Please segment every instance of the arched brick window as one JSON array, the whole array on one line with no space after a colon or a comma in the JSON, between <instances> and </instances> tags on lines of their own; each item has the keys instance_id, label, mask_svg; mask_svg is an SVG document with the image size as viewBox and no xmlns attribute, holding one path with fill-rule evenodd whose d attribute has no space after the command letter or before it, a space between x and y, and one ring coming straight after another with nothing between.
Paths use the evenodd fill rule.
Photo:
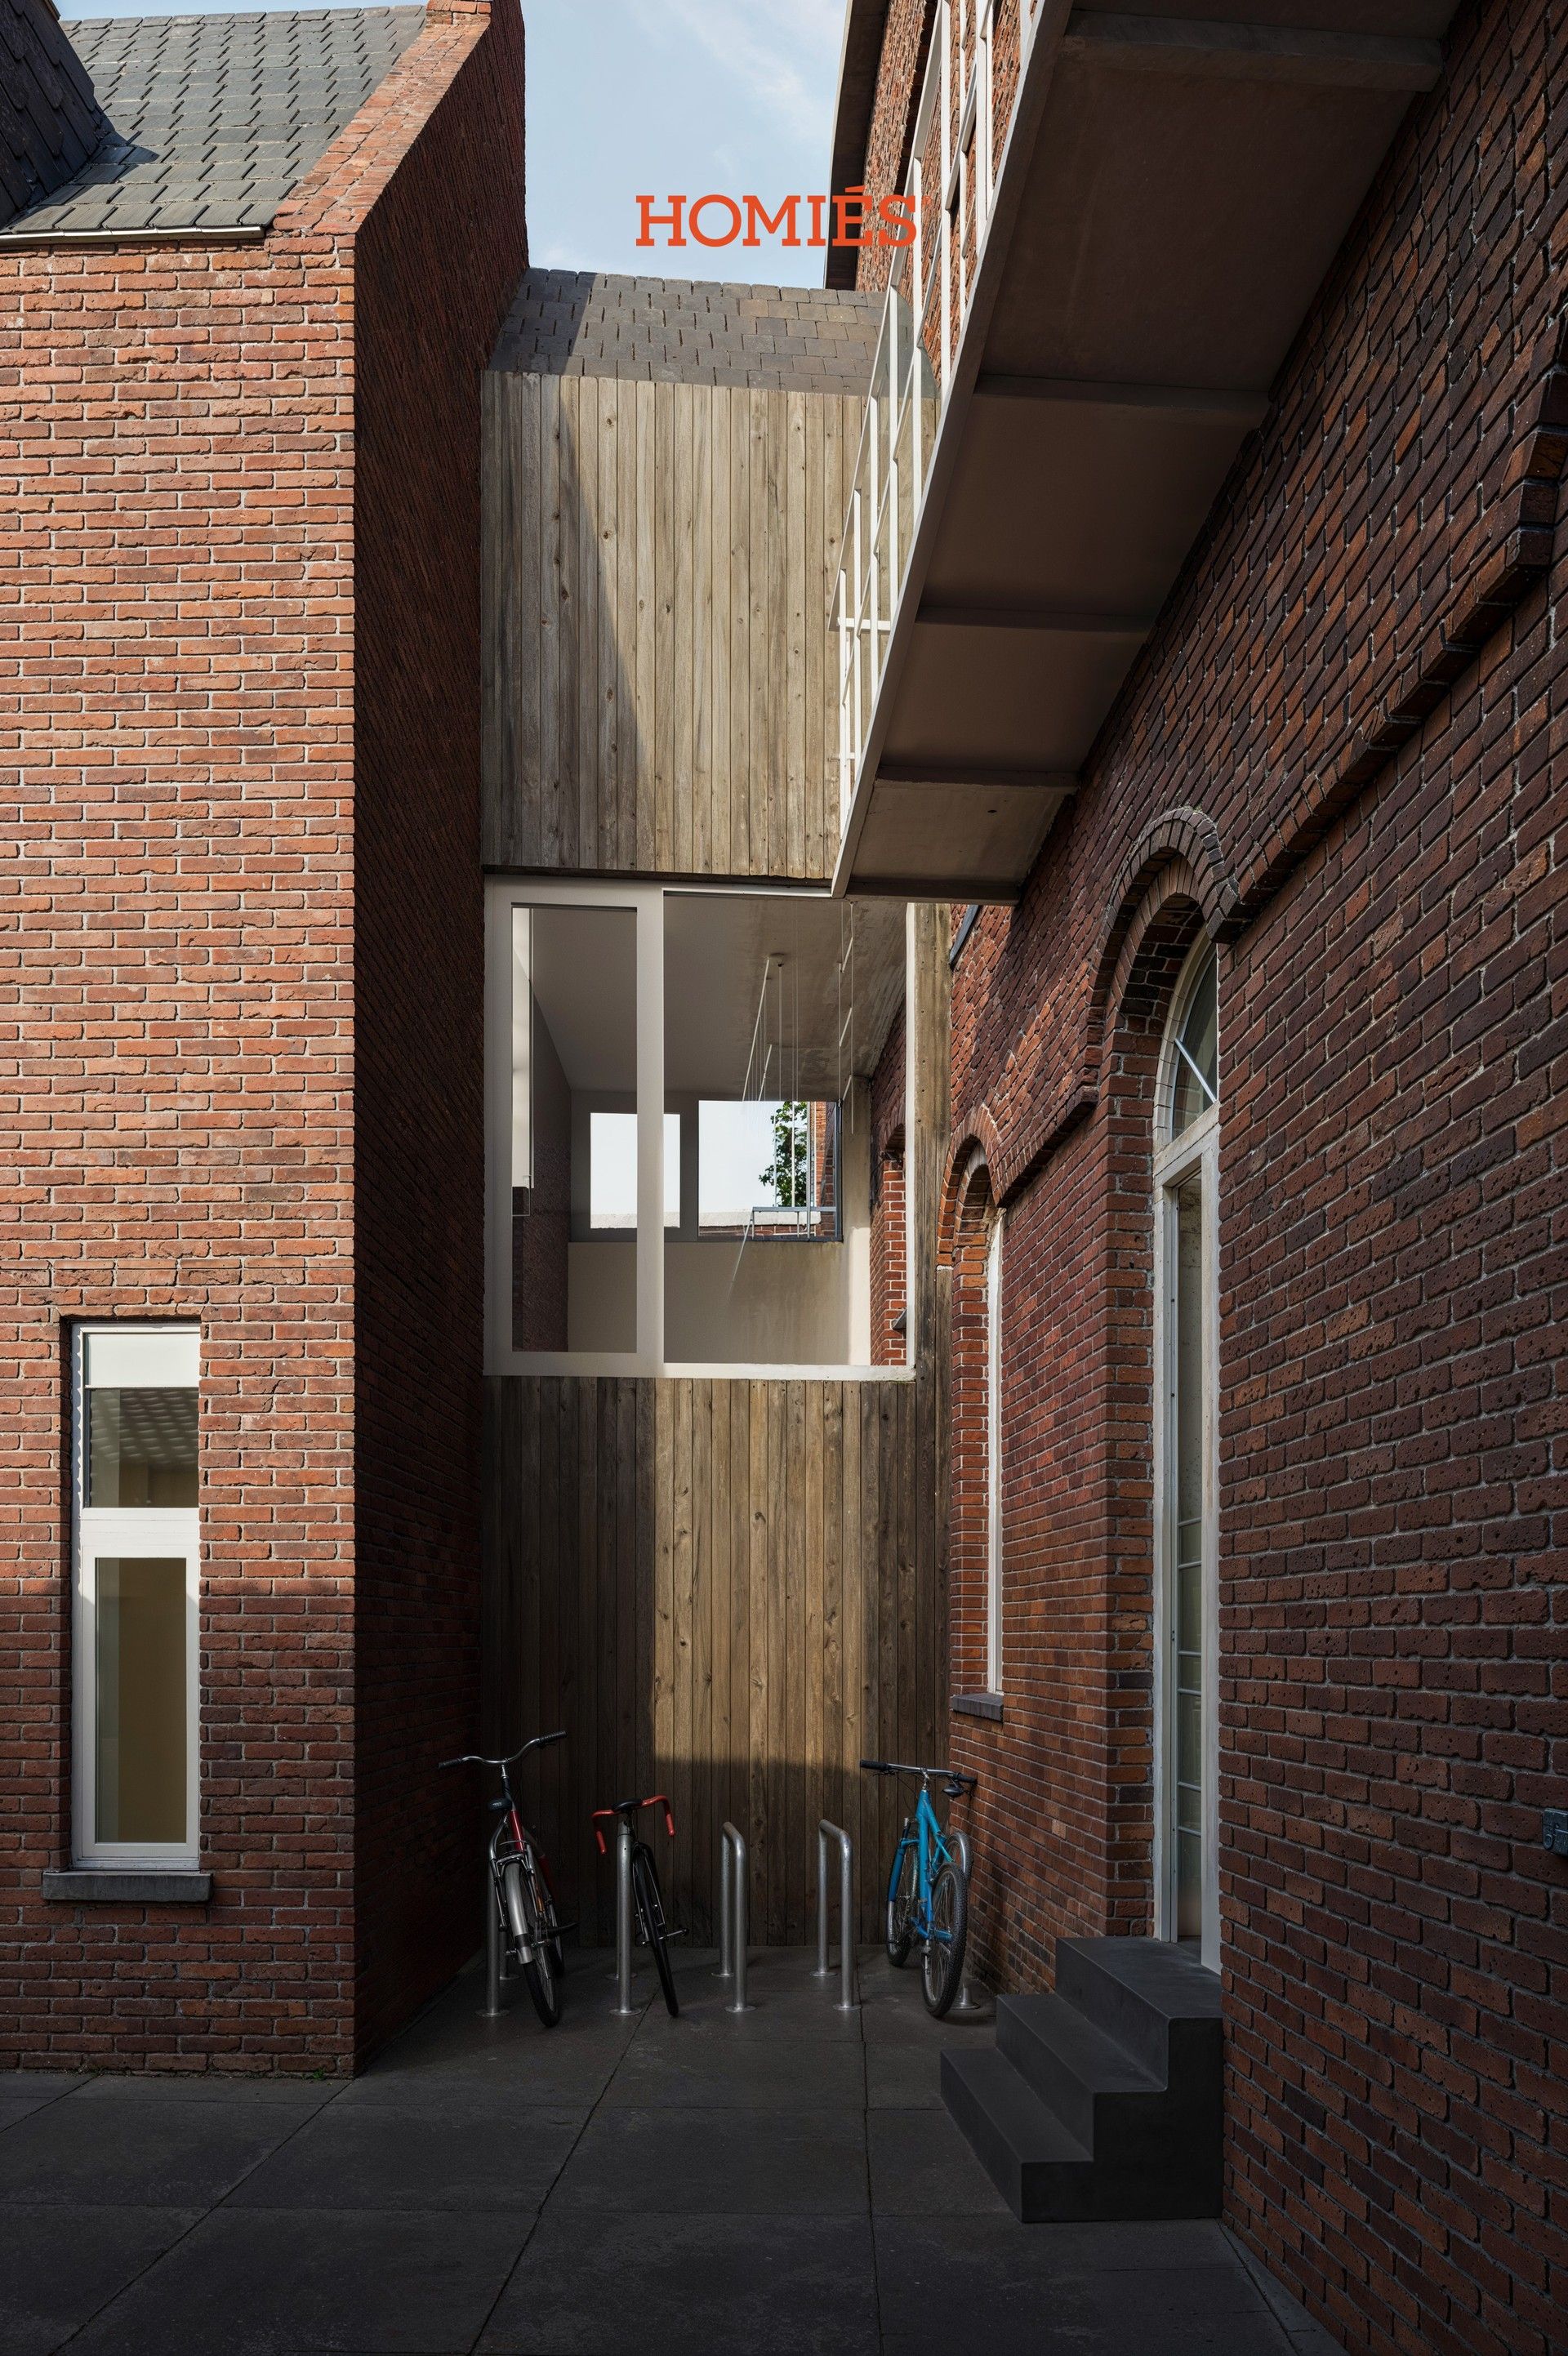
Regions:
<instances>
[{"instance_id":1,"label":"arched brick window","mask_svg":"<svg viewBox=\"0 0 1568 2356\"><path fill-rule=\"evenodd\" d=\"M1155 1103L1154 1156L1155 1626L1156 1688L1155 1934L1201 1941L1204 1961L1218 1966L1217 1794L1218 1582L1217 1440L1218 1284L1218 1155L1220 1090L1217 957L1206 938L1190 954L1176 987L1165 1032Z\"/></svg>"},{"instance_id":2,"label":"arched brick window","mask_svg":"<svg viewBox=\"0 0 1568 2356\"><path fill-rule=\"evenodd\" d=\"M952 1233L951 1505L950 1533L954 1693L968 1698L1000 1696L1004 1672L1004 1630L1002 1406L1004 1215L993 1203L989 1169L978 1151L964 1171Z\"/></svg>"}]
</instances>

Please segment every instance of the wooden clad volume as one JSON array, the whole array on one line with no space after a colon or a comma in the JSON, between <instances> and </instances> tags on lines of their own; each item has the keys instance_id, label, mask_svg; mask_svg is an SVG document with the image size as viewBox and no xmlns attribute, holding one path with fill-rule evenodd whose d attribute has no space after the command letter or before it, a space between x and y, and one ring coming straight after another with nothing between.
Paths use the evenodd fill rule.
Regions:
<instances>
[{"instance_id":1,"label":"wooden clad volume","mask_svg":"<svg viewBox=\"0 0 1568 2356\"><path fill-rule=\"evenodd\" d=\"M826 881L837 851L837 680L825 627L865 404L858 395L495 369L484 383L484 862L493 867Z\"/></svg>"},{"instance_id":2,"label":"wooden clad volume","mask_svg":"<svg viewBox=\"0 0 1568 2356\"><path fill-rule=\"evenodd\" d=\"M613 1877L594 1848L590 1812L620 1797L665 1790L676 1814L675 1842L652 1832L680 1918L700 1942L713 1936L718 1829L730 1817L751 1844L752 1937L758 1943L801 1942L815 1934L815 1825L824 1814L852 1831L858 1858L859 1936L876 1938L898 1800L891 1786L859 1772L862 1754L935 1758L944 1739L942 1593L929 1452L934 1401L924 1381L499 1377L487 1384L486 1747L564 1725L569 1738L532 1771L527 1795L585 1944L613 1941Z\"/></svg>"}]
</instances>

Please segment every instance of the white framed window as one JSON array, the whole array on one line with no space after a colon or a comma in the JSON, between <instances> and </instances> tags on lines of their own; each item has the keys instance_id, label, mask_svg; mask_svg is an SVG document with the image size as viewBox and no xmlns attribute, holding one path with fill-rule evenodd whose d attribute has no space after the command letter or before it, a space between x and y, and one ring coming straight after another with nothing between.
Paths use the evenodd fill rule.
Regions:
<instances>
[{"instance_id":1,"label":"white framed window","mask_svg":"<svg viewBox=\"0 0 1568 2356\"><path fill-rule=\"evenodd\" d=\"M891 1380L908 1371L872 1364L871 1083L907 993L910 949L907 910L893 901L850 912L820 891L495 876L487 884L486 1050L486 1370L492 1375L861 1375ZM905 1039L905 1098L913 1044Z\"/></svg>"},{"instance_id":2,"label":"white framed window","mask_svg":"<svg viewBox=\"0 0 1568 2356\"><path fill-rule=\"evenodd\" d=\"M1218 1232L1220 1077L1216 951L1206 938L1196 947L1178 979L1163 1046L1156 1092L1154 1164L1155 1575L1155 1934L1161 1938L1197 1940L1205 1965L1219 1966L1218 1836Z\"/></svg>"},{"instance_id":3,"label":"white framed window","mask_svg":"<svg viewBox=\"0 0 1568 2356\"><path fill-rule=\"evenodd\" d=\"M989 1234L986 1267L986 1469L987 1495L986 1681L988 1691L998 1696L1003 1692L1003 1438L1002 1331L1004 1215L999 1208L993 1215Z\"/></svg>"},{"instance_id":4,"label":"white framed window","mask_svg":"<svg viewBox=\"0 0 1568 2356\"><path fill-rule=\"evenodd\" d=\"M198 1434L199 1336L197 1327L116 1323L81 1324L72 1341L73 1601L73 1855L77 1864L169 1869L197 1862L199 1794L199 1524Z\"/></svg>"}]
</instances>

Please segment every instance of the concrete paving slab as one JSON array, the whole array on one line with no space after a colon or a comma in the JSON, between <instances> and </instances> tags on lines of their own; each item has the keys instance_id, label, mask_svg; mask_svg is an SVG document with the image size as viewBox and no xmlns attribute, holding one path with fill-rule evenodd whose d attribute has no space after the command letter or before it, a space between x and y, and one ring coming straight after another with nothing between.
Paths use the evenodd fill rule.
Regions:
<instances>
[{"instance_id":1,"label":"concrete paving slab","mask_svg":"<svg viewBox=\"0 0 1568 2356\"><path fill-rule=\"evenodd\" d=\"M940 2042L935 2040L867 2041L865 2047L868 2108L945 2110L940 2089Z\"/></svg>"},{"instance_id":2,"label":"concrete paving slab","mask_svg":"<svg viewBox=\"0 0 1568 2356\"><path fill-rule=\"evenodd\" d=\"M712 2216L608 2219L590 2233L577 2217L552 2214L541 2222L479 2344L488 2356L875 2356L878 2346L871 2235L865 2220Z\"/></svg>"},{"instance_id":3,"label":"concrete paving slab","mask_svg":"<svg viewBox=\"0 0 1568 2356\"><path fill-rule=\"evenodd\" d=\"M72 2099L49 2105L11 2127L0 2140L0 2202L203 2208L219 2200L295 2129L297 2122L285 2108L138 2101L95 2103Z\"/></svg>"},{"instance_id":4,"label":"concrete paving slab","mask_svg":"<svg viewBox=\"0 0 1568 2356\"><path fill-rule=\"evenodd\" d=\"M950 2356L1290 2356L1288 2342L1250 2279L1230 2253L1203 2263L1158 2263L1090 2270L1065 2265L1069 2248L1052 2236L1084 2229L1019 2225L1010 2217L970 2216L876 2219L875 2236L885 2356L916 2356L938 2345Z\"/></svg>"},{"instance_id":5,"label":"concrete paving slab","mask_svg":"<svg viewBox=\"0 0 1568 2356\"><path fill-rule=\"evenodd\" d=\"M73 2345L74 2356L302 2356L304 2351L353 2351L360 2356L456 2356L472 2347L523 2245L532 2220L478 2214L343 2211L307 2212L226 2208L212 2214L97 2317Z\"/></svg>"},{"instance_id":6,"label":"concrete paving slab","mask_svg":"<svg viewBox=\"0 0 1568 2356\"><path fill-rule=\"evenodd\" d=\"M864 2115L851 2109L799 2111L749 2107L631 2109L606 2106L596 2115L556 2183L551 2208L620 2214L766 2215L786 2218L864 2215L868 2208Z\"/></svg>"},{"instance_id":7,"label":"concrete paving slab","mask_svg":"<svg viewBox=\"0 0 1568 2356\"><path fill-rule=\"evenodd\" d=\"M583 2127L580 2115L515 2105L504 2113L458 2104L446 2113L425 2106L403 2111L387 2104L332 2107L305 2126L235 2189L230 2205L244 2207L494 2211L530 2217L542 2206Z\"/></svg>"},{"instance_id":8,"label":"concrete paving slab","mask_svg":"<svg viewBox=\"0 0 1568 2356\"><path fill-rule=\"evenodd\" d=\"M337 2097L350 2082L345 2078L257 2076L212 2072L184 2074L127 2073L100 2075L84 2083L71 2097L76 2102L166 2101L279 2108L305 2117Z\"/></svg>"},{"instance_id":9,"label":"concrete paving slab","mask_svg":"<svg viewBox=\"0 0 1568 2356\"><path fill-rule=\"evenodd\" d=\"M996 2215L1011 2217L1011 2211L946 2109L875 2110L866 2117L873 2211L878 2217L901 2217Z\"/></svg>"},{"instance_id":10,"label":"concrete paving slab","mask_svg":"<svg viewBox=\"0 0 1568 2356\"><path fill-rule=\"evenodd\" d=\"M113 2297L133 2281L198 2222L200 2211L136 2207L60 2208L21 2206L0 2210L0 2351L6 2356L49 2356Z\"/></svg>"},{"instance_id":11,"label":"concrete paving slab","mask_svg":"<svg viewBox=\"0 0 1568 2356\"><path fill-rule=\"evenodd\" d=\"M718 2014L701 2019L649 2015L623 2058L605 2099L612 2108L690 2105L710 2108L822 2110L829 2107L865 2108L864 2051L858 2040L832 2033L820 2039L741 2016Z\"/></svg>"}]
</instances>

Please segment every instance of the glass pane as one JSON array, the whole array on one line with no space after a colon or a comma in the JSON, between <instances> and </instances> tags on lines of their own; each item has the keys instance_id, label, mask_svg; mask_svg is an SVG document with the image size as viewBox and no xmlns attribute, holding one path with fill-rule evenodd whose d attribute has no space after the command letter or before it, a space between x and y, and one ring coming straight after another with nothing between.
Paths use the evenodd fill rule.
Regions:
<instances>
[{"instance_id":1,"label":"glass pane","mask_svg":"<svg viewBox=\"0 0 1568 2356\"><path fill-rule=\"evenodd\" d=\"M86 1393L88 1419L86 1504L91 1507L194 1507L198 1503L198 1394L194 1388L91 1389Z\"/></svg>"},{"instance_id":2,"label":"glass pane","mask_svg":"<svg viewBox=\"0 0 1568 2356\"><path fill-rule=\"evenodd\" d=\"M513 1340L519 1350L628 1353L637 1349L637 1222L636 912L629 909L553 905L513 910Z\"/></svg>"},{"instance_id":3,"label":"glass pane","mask_svg":"<svg viewBox=\"0 0 1568 2356\"><path fill-rule=\"evenodd\" d=\"M1200 1936L1205 1704L1202 1650L1203 1635L1205 1483L1203 1199L1201 1177L1196 1174L1172 1192L1173 1390L1170 1424L1174 1555L1170 1576L1174 1644L1174 1724L1170 1762L1173 1783L1169 1820L1173 1826L1176 1935Z\"/></svg>"},{"instance_id":4,"label":"glass pane","mask_svg":"<svg viewBox=\"0 0 1568 2356\"><path fill-rule=\"evenodd\" d=\"M1179 1033L1174 1069L1171 1125L1173 1136L1178 1135L1217 1100L1218 1082L1217 996L1217 961L1212 952L1207 958L1188 1003Z\"/></svg>"},{"instance_id":5,"label":"glass pane","mask_svg":"<svg viewBox=\"0 0 1568 2356\"><path fill-rule=\"evenodd\" d=\"M1202 1847L1199 1834L1179 1829L1176 1836L1176 1937L1200 1939L1202 1932Z\"/></svg>"},{"instance_id":6,"label":"glass pane","mask_svg":"<svg viewBox=\"0 0 1568 2356\"><path fill-rule=\"evenodd\" d=\"M182 1558L100 1558L96 1563L94 1808L96 1838L101 1842L180 1843L187 1842L187 1563Z\"/></svg>"},{"instance_id":7,"label":"glass pane","mask_svg":"<svg viewBox=\"0 0 1568 2356\"><path fill-rule=\"evenodd\" d=\"M852 909L825 900L749 893L671 892L664 903L665 1110L680 1130L681 1217L665 1237L664 1358L672 1364L821 1366L873 1364L873 1281L880 1272L886 1309L887 1250L878 1256L872 1173L875 1137L901 1139L905 1048L900 1015L906 949L904 909L893 900Z\"/></svg>"},{"instance_id":8,"label":"glass pane","mask_svg":"<svg viewBox=\"0 0 1568 2356\"><path fill-rule=\"evenodd\" d=\"M594 1113L590 1117L590 1224L594 1233L634 1230L637 1223L637 1119L634 1113ZM681 1192L680 1125L678 1115L666 1114L664 1140L664 1194L666 1226L679 1226Z\"/></svg>"},{"instance_id":9,"label":"glass pane","mask_svg":"<svg viewBox=\"0 0 1568 2356\"><path fill-rule=\"evenodd\" d=\"M1191 1559L1200 1551L1203 1504L1203 1341L1201 1180L1195 1176L1176 1190L1175 1413L1174 1430L1178 1559Z\"/></svg>"}]
</instances>

